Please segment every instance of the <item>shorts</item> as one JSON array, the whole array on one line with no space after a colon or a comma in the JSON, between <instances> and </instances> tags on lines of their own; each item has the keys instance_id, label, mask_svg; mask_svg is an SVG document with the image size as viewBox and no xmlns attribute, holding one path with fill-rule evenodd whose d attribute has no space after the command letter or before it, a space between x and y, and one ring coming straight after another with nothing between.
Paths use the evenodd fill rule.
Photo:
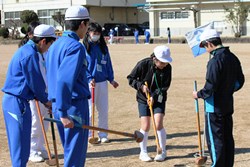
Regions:
<instances>
[{"instance_id":1,"label":"shorts","mask_svg":"<svg viewBox=\"0 0 250 167\"><path fill-rule=\"evenodd\" d=\"M151 116L150 111L148 104L138 102L139 117L146 116ZM166 103L164 102L162 103L155 103L153 106L153 112L154 114L159 113L161 113L165 115L165 105Z\"/></svg>"}]
</instances>

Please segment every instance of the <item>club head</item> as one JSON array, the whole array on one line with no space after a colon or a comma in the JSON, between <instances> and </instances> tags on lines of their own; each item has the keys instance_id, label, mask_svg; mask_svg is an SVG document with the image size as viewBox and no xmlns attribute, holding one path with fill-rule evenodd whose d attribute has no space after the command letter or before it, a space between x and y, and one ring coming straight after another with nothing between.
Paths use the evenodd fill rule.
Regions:
<instances>
[{"instance_id":1,"label":"club head","mask_svg":"<svg viewBox=\"0 0 250 167\"><path fill-rule=\"evenodd\" d=\"M157 148L157 154L160 154L158 155L162 154L162 149L161 148Z\"/></svg>"},{"instance_id":2,"label":"club head","mask_svg":"<svg viewBox=\"0 0 250 167\"><path fill-rule=\"evenodd\" d=\"M201 166L205 164L207 160L207 157L206 156L202 156L197 158L196 157L195 163L196 165Z\"/></svg>"},{"instance_id":3,"label":"club head","mask_svg":"<svg viewBox=\"0 0 250 167\"><path fill-rule=\"evenodd\" d=\"M50 166L57 166L57 164L56 159L47 159L49 160L45 160L45 163Z\"/></svg>"},{"instance_id":4,"label":"club head","mask_svg":"<svg viewBox=\"0 0 250 167\"><path fill-rule=\"evenodd\" d=\"M93 138L89 138L88 142L91 144L99 144L101 142L99 142L97 137L91 137Z\"/></svg>"},{"instance_id":5,"label":"club head","mask_svg":"<svg viewBox=\"0 0 250 167\"><path fill-rule=\"evenodd\" d=\"M139 131L135 131L134 133L134 137L137 143L138 142L139 143L143 141L144 135Z\"/></svg>"}]
</instances>

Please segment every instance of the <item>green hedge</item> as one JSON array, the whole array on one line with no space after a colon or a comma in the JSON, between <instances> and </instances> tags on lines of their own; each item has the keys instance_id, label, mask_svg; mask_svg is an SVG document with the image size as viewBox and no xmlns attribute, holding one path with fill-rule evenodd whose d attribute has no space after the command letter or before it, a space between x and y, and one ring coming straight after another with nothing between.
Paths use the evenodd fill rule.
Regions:
<instances>
[{"instance_id":1,"label":"green hedge","mask_svg":"<svg viewBox=\"0 0 250 167\"><path fill-rule=\"evenodd\" d=\"M2 36L4 38L8 38L9 36L9 32L8 28L4 27L1 27L0 30L0 36Z\"/></svg>"}]
</instances>

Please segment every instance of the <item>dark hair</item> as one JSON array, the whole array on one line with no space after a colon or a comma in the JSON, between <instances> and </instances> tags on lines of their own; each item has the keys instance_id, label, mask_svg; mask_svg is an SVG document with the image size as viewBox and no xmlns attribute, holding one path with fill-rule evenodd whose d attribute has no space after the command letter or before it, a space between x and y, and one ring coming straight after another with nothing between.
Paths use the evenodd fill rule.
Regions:
<instances>
[{"instance_id":1,"label":"dark hair","mask_svg":"<svg viewBox=\"0 0 250 167\"><path fill-rule=\"evenodd\" d=\"M150 56L150 58L154 58L155 56L155 54L153 52Z\"/></svg>"},{"instance_id":2,"label":"dark hair","mask_svg":"<svg viewBox=\"0 0 250 167\"><path fill-rule=\"evenodd\" d=\"M56 40L56 38L52 37L40 37L34 36L32 39L34 43L38 44L41 40L45 39L46 40L46 44L48 44L48 43Z\"/></svg>"},{"instance_id":3,"label":"dark hair","mask_svg":"<svg viewBox=\"0 0 250 167\"><path fill-rule=\"evenodd\" d=\"M84 22L85 26L87 25L87 22L89 22L89 19L84 19L82 20L65 20L65 24L66 30L68 30L77 31L81 23Z\"/></svg>"},{"instance_id":4,"label":"dark hair","mask_svg":"<svg viewBox=\"0 0 250 167\"><path fill-rule=\"evenodd\" d=\"M159 61L159 59L157 59L157 58L154 53L154 51L150 56L150 58L154 59Z\"/></svg>"},{"instance_id":5,"label":"dark hair","mask_svg":"<svg viewBox=\"0 0 250 167\"><path fill-rule=\"evenodd\" d=\"M39 25L40 25L40 22L36 21L34 21L30 23L27 29L27 31L24 29L22 29L22 33L26 34L25 35L21 40L18 45L18 47L20 47L27 43L29 39L29 35L34 33L34 29Z\"/></svg>"},{"instance_id":6,"label":"dark hair","mask_svg":"<svg viewBox=\"0 0 250 167\"><path fill-rule=\"evenodd\" d=\"M220 37L215 37L213 38L212 38L202 41L200 47L204 47L207 46L207 42L210 42L211 43L215 46L222 45L222 42Z\"/></svg>"},{"instance_id":7,"label":"dark hair","mask_svg":"<svg viewBox=\"0 0 250 167\"><path fill-rule=\"evenodd\" d=\"M88 53L90 53L89 40L90 42L89 38L90 38L89 32L99 32L100 34L99 45L102 53L105 55L107 51L106 52L107 45L105 41L104 37L102 33L102 28L99 24L95 22L91 22L89 25L88 30L83 40L83 44L84 44L86 49Z\"/></svg>"}]
</instances>

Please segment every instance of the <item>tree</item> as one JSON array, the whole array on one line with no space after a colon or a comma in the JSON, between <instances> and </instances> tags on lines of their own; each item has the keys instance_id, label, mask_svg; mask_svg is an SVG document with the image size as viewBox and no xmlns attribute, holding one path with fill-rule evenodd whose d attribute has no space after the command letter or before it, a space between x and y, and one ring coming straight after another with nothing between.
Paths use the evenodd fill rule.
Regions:
<instances>
[{"instance_id":1,"label":"tree","mask_svg":"<svg viewBox=\"0 0 250 167\"><path fill-rule=\"evenodd\" d=\"M24 34L28 33L27 32L28 26L31 22L38 21L39 21L38 15L33 11L31 10L25 10L21 12L21 14L20 18L23 24L22 23L21 32Z\"/></svg>"},{"instance_id":2,"label":"tree","mask_svg":"<svg viewBox=\"0 0 250 167\"><path fill-rule=\"evenodd\" d=\"M20 34L17 28L18 28L18 23L19 25L20 20L9 19L11 20L9 20L10 22L10 26L9 24L8 28L11 29L11 35L12 39L14 39L18 37L19 35L17 34Z\"/></svg>"},{"instance_id":3,"label":"tree","mask_svg":"<svg viewBox=\"0 0 250 167\"><path fill-rule=\"evenodd\" d=\"M200 11L198 9L194 8L190 8L189 11L190 9L193 13L194 23L195 28L199 27L198 26L198 22L197 13Z\"/></svg>"},{"instance_id":4,"label":"tree","mask_svg":"<svg viewBox=\"0 0 250 167\"><path fill-rule=\"evenodd\" d=\"M229 13L226 16L226 21L230 23L232 26L233 32L234 30L235 37L240 37L242 34L243 25L247 19L250 6L245 4L245 3L240 0L237 0L233 8L228 8L225 6L223 6L225 10L226 13Z\"/></svg>"},{"instance_id":5,"label":"tree","mask_svg":"<svg viewBox=\"0 0 250 167\"><path fill-rule=\"evenodd\" d=\"M53 20L57 22L62 28L62 32L64 29L65 21L64 23L65 16L63 13L62 15L60 11L57 12L55 12L55 15L52 15Z\"/></svg>"},{"instance_id":6,"label":"tree","mask_svg":"<svg viewBox=\"0 0 250 167\"><path fill-rule=\"evenodd\" d=\"M25 10L21 12L21 17L20 18L23 23L25 23L29 24L34 21L39 21L38 16L34 11L30 10Z\"/></svg>"},{"instance_id":7,"label":"tree","mask_svg":"<svg viewBox=\"0 0 250 167\"><path fill-rule=\"evenodd\" d=\"M4 27L0 27L0 36L2 36L4 38L8 38L9 36L9 32L8 28Z\"/></svg>"},{"instance_id":8,"label":"tree","mask_svg":"<svg viewBox=\"0 0 250 167\"><path fill-rule=\"evenodd\" d=\"M189 10L193 12L194 26L196 29L199 25L199 16L197 16L200 11L200 10L199 6L195 5L191 5L190 7L183 7L179 9L184 10Z\"/></svg>"}]
</instances>

